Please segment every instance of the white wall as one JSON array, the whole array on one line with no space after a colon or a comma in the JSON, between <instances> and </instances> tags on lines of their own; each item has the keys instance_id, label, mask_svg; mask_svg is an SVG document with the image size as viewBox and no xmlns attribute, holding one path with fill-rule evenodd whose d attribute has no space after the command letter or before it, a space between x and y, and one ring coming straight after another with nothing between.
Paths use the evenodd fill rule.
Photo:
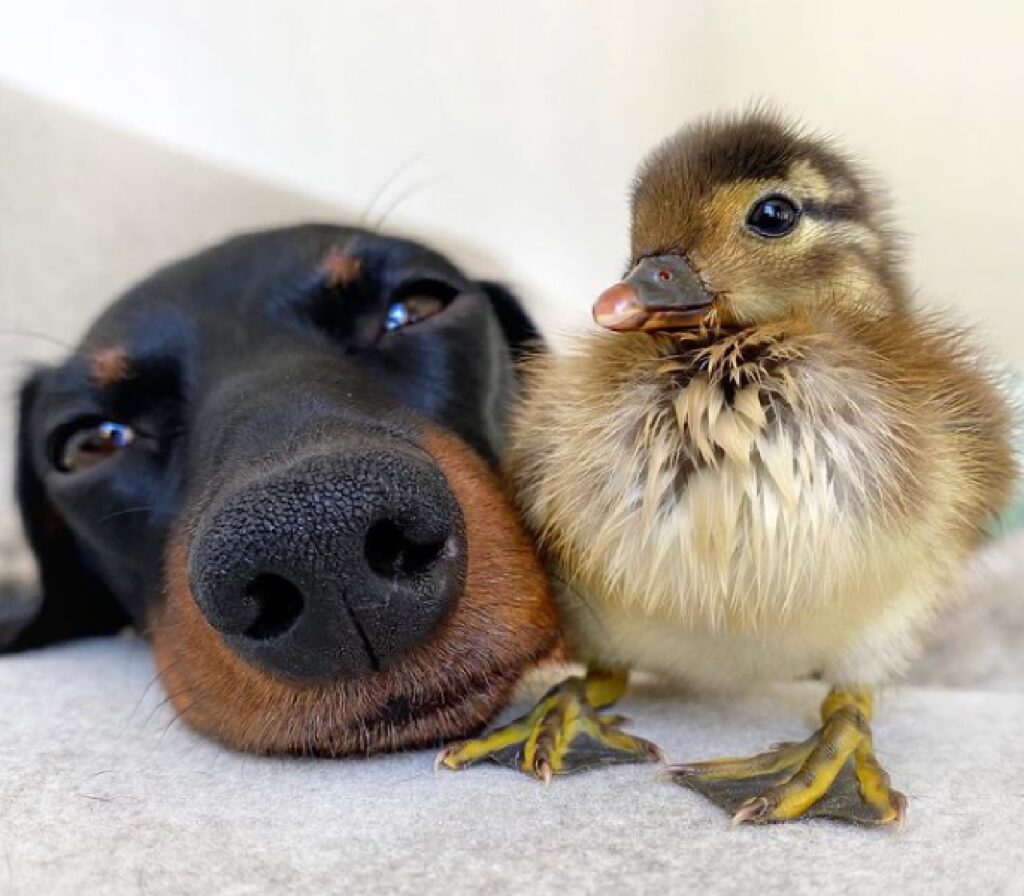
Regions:
<instances>
[{"instance_id":1,"label":"white wall","mask_svg":"<svg viewBox=\"0 0 1024 896\"><path fill-rule=\"evenodd\" d=\"M361 209L392 178L383 200L413 190L391 215L390 223L456 247L478 270L501 274L518 284L549 329L585 320L593 295L619 273L626 251L626 186L636 161L656 140L695 114L766 96L846 140L890 180L912 242L914 273L928 299L946 303L954 320L981 323L1002 355L1024 359L1024 277L1022 155L1024 126L1024 6L1018 2L732 2L584 0L474 0L419 3L390 0L88 0L0 0L0 78L185 150L301 190L343 208Z\"/></svg>"}]
</instances>

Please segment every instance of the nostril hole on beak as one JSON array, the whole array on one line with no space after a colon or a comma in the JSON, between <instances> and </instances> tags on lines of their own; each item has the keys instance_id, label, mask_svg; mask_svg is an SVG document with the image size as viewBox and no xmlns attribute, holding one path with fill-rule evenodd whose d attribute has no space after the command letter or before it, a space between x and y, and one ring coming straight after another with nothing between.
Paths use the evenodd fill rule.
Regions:
<instances>
[{"instance_id":1,"label":"nostril hole on beak","mask_svg":"<svg viewBox=\"0 0 1024 896\"><path fill-rule=\"evenodd\" d=\"M304 604L302 594L296 586L283 577L265 572L255 577L245 589L245 594L257 603L258 611L256 618L244 633L246 637L255 640L269 640L283 634L289 630L301 614Z\"/></svg>"},{"instance_id":2,"label":"nostril hole on beak","mask_svg":"<svg viewBox=\"0 0 1024 896\"><path fill-rule=\"evenodd\" d=\"M372 525L367 533L365 543L365 554L371 569L379 575L386 578L410 577L428 570L440 556L445 544L444 540L419 543L411 541L393 521L383 520Z\"/></svg>"}]
</instances>

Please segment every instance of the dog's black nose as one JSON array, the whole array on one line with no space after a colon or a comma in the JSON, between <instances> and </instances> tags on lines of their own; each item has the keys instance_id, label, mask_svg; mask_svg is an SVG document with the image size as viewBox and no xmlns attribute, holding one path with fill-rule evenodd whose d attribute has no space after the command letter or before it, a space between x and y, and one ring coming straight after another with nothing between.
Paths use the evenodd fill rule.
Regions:
<instances>
[{"instance_id":1,"label":"dog's black nose","mask_svg":"<svg viewBox=\"0 0 1024 896\"><path fill-rule=\"evenodd\" d=\"M190 552L189 575L194 598L209 622L241 657L276 674L310 680L359 675L389 666L404 652L428 638L445 618L461 593L466 551L461 511L443 475L426 454L402 442L384 447L369 447L307 458L265 475L255 475L214 502L198 521Z\"/></svg>"}]
</instances>

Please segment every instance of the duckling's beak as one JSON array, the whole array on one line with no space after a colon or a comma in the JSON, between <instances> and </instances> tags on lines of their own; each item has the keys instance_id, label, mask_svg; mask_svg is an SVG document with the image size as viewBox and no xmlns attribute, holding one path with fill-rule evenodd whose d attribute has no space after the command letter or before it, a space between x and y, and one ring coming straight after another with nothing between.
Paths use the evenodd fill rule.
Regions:
<instances>
[{"instance_id":1,"label":"duckling's beak","mask_svg":"<svg viewBox=\"0 0 1024 896\"><path fill-rule=\"evenodd\" d=\"M593 306L593 318L599 325L615 331L661 331L693 328L699 325L713 305L714 297L703 284L693 269L681 255L667 254L643 258L623 280L603 292Z\"/></svg>"}]
</instances>

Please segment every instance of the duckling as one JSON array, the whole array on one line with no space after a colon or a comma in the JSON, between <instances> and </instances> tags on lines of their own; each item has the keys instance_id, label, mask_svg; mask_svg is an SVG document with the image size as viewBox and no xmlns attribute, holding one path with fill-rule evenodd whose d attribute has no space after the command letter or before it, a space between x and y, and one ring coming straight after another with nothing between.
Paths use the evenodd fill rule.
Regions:
<instances>
[{"instance_id":1,"label":"duckling","mask_svg":"<svg viewBox=\"0 0 1024 896\"><path fill-rule=\"evenodd\" d=\"M905 802L875 758L870 727L875 689L897 679L915 654L927 626L950 598L960 565L1010 497L1014 476L1008 411L960 331L913 307L883 198L843 151L770 113L759 111L689 125L658 147L641 166L633 188L630 272L598 298L592 313L601 330L583 334L567 352L535 358L512 426L508 481L557 581L568 644L590 671L553 689L531 714L478 740L451 745L439 760L456 769L483 758L508 759L540 778L597 764L657 759L656 746L621 730L619 718L605 712L626 690L628 669L653 670L692 688L736 690L757 681L821 676L831 687L821 707L821 727L802 743L785 744L749 759L726 758L669 767L669 776L734 813L734 822L763 823L821 816L880 826L902 820Z\"/></svg>"}]
</instances>

